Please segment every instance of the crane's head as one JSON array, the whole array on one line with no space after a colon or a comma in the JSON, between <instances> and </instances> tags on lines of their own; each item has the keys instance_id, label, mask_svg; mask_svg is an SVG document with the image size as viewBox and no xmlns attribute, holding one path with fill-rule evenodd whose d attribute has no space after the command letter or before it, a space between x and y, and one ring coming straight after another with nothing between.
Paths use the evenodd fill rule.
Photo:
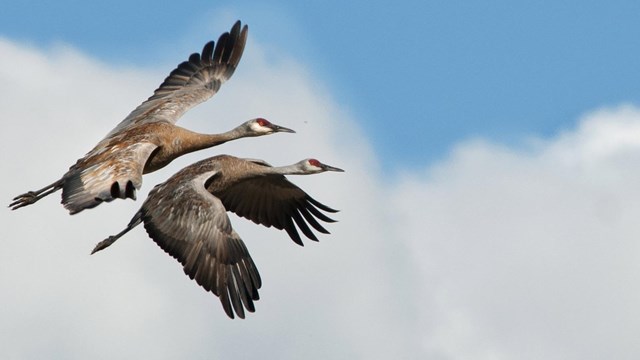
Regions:
<instances>
[{"instance_id":1,"label":"crane's head","mask_svg":"<svg viewBox=\"0 0 640 360\"><path fill-rule=\"evenodd\" d=\"M297 165L305 174L312 174L329 171L344 172L344 170L342 169L325 164L322 163L316 159L311 158L300 161Z\"/></svg>"},{"instance_id":2,"label":"crane's head","mask_svg":"<svg viewBox=\"0 0 640 360\"><path fill-rule=\"evenodd\" d=\"M257 118L248 121L245 123L243 125L248 136L258 136L270 134L278 132L284 132L295 133L295 131L291 129L274 124L263 118Z\"/></svg>"}]
</instances>

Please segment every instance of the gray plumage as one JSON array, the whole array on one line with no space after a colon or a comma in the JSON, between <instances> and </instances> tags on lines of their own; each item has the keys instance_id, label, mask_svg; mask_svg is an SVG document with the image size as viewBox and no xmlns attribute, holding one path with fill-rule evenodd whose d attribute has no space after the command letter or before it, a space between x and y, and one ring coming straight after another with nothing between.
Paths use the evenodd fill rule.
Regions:
<instances>
[{"instance_id":1,"label":"gray plumage","mask_svg":"<svg viewBox=\"0 0 640 360\"><path fill-rule=\"evenodd\" d=\"M110 237L97 244L92 253L99 251L111 245L120 237L142 222L148 234L162 249L180 262L186 274L206 290L218 296L227 315L233 319L235 314L244 319L244 309L255 312L254 301L259 299L258 290L261 286L260 276L244 243L232 227L226 211L231 211L256 223L285 230L296 243L303 245L296 226L310 239L318 241L308 225L323 233L329 233L316 221L335 222L321 212L338 212L315 200L298 187L288 181L284 175L300 175L343 170L323 164L314 159L306 159L289 166L273 167L260 160L242 159L226 155L220 155L197 162L179 171L165 182L155 187L126 228L118 234Z\"/></svg>"},{"instance_id":2,"label":"gray plumage","mask_svg":"<svg viewBox=\"0 0 640 360\"><path fill-rule=\"evenodd\" d=\"M217 44L212 41L207 43L200 54L194 52L188 60L178 65L155 91L153 95L134 110L88 153L80 159L57 181L39 190L25 193L15 197L9 206L14 210L34 203L46 196L62 188L62 204L72 214L118 198L135 198L135 192L142 186L142 175L162 168L181 155L217 145L238 138L271 134L277 132L294 132L289 129L275 125L262 118L250 120L230 131L220 134L199 134L175 125L178 119L188 110L213 96L224 82L232 76L240 60L247 40L248 28L237 21L230 32L226 32L219 37Z\"/></svg>"}]
</instances>

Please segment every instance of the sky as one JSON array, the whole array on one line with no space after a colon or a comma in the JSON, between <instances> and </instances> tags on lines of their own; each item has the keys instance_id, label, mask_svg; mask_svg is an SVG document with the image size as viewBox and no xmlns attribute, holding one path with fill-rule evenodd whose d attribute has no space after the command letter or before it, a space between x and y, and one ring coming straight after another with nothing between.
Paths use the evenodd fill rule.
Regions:
<instances>
[{"instance_id":1,"label":"sky","mask_svg":"<svg viewBox=\"0 0 640 360\"><path fill-rule=\"evenodd\" d=\"M238 2L231 4L187 1L161 7L148 2L113 2L97 5L66 0L46 5L27 1L4 4L0 19L0 115L5 131L0 132L0 160L4 176L0 196L8 202L15 195L51 183L152 92L173 67L240 19L250 25L250 38L238 70L214 98L187 113L178 124L199 132L222 132L252 117L263 116L298 133L242 140L180 158L163 170L146 176L137 201L118 201L69 217L56 194L22 210L0 212L0 304L0 357L10 359L68 358L246 358L266 355L271 358L450 359L637 359L640 355L636 335L640 331L639 236L640 88L636 63L640 25L634 17L640 6L633 2L566 2L536 6L522 2L493 1L475 5L461 2L399 2L392 6L360 2ZM95 243L123 229L151 187L192 162L219 153L262 159L279 166L312 156L347 172L290 178L316 199L341 211L318 243L295 246L282 231L263 228L231 215L233 226L244 240L264 279L256 312L243 320L229 320L216 300L184 275L178 263L159 250L140 226L103 253L88 256Z\"/></svg>"},{"instance_id":2,"label":"sky","mask_svg":"<svg viewBox=\"0 0 640 360\"><path fill-rule=\"evenodd\" d=\"M635 18L640 6L636 1L566 1L543 4L496 0L479 2L457 1L398 1L393 3L356 1L289 1L214 3L207 1L175 2L160 6L150 1L113 1L97 4L79 1L61 1L54 3L19 1L4 4L0 20L0 30L4 36L45 48L59 42L73 45L101 61L124 66L165 69L200 47L215 27L212 17L219 16L229 22L239 18L251 25L253 38L270 45L272 51L296 58L315 74L318 86L327 88L336 102L353 112L375 147L376 154L386 168L395 171L407 167L419 167L446 154L453 142L478 136L513 145L532 133L547 136L574 125L577 118L590 109L640 100L640 86L633 76L637 74L636 59L640 46L635 40L639 27Z\"/></svg>"}]
</instances>

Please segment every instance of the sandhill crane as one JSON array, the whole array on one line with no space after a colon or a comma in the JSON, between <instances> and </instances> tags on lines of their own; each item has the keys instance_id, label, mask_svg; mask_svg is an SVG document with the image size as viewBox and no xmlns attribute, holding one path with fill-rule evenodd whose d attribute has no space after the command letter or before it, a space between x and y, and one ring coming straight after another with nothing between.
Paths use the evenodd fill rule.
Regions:
<instances>
[{"instance_id":1,"label":"sandhill crane","mask_svg":"<svg viewBox=\"0 0 640 360\"><path fill-rule=\"evenodd\" d=\"M284 175L313 174L328 171L344 171L338 168L323 164L315 159L306 159L289 166L273 167L261 160L243 159L225 155L219 155L195 163L179 171L165 182L156 186L124 230L98 243L91 254L111 245L119 238L142 222L148 234L162 249L181 263L186 274L206 290L218 296L227 315L234 319L234 313L244 319L244 308L251 312L255 311L253 301L259 299L258 290L261 286L261 278L245 245L239 236L233 229L226 211L231 211L256 223L285 230L296 243L303 245L294 223L309 239L318 240L307 224L324 234L329 232L318 223L316 218L326 222L335 222L319 210L334 213L338 211L317 202L301 189L286 179Z\"/></svg>"},{"instance_id":2,"label":"sandhill crane","mask_svg":"<svg viewBox=\"0 0 640 360\"><path fill-rule=\"evenodd\" d=\"M290 129L273 124L262 118L250 120L230 131L220 134L199 134L175 125L178 119L189 109L213 96L224 82L232 76L242 55L247 38L248 28L246 24L241 30L241 24L238 20L229 32L222 33L217 43L211 41L205 44L201 54L194 53L185 61L178 65L155 91L153 95L135 109L86 155L80 159L57 181L37 191L31 191L15 197L9 206L14 210L29 205L50 194L62 189L62 203L71 215L117 198L135 198L135 191L141 187L142 175L162 168L181 155L220 144L238 138L271 134L277 132L295 132Z\"/></svg>"}]
</instances>

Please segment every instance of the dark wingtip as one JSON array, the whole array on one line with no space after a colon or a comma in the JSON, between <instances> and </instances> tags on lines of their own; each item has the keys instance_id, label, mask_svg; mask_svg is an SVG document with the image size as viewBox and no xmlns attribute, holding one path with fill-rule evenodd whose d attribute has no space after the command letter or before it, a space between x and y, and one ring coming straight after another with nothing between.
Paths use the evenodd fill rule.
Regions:
<instances>
[{"instance_id":1,"label":"dark wingtip","mask_svg":"<svg viewBox=\"0 0 640 360\"><path fill-rule=\"evenodd\" d=\"M328 212L335 213L339 212L339 210L334 209L327 206L323 204L309 196L308 195L308 200L317 207L323 210Z\"/></svg>"},{"instance_id":2,"label":"dark wingtip","mask_svg":"<svg viewBox=\"0 0 640 360\"><path fill-rule=\"evenodd\" d=\"M237 20L232 27L230 31L230 33L235 34L242 34L247 32L248 30L248 26L246 23L243 27L241 20Z\"/></svg>"},{"instance_id":3,"label":"dark wingtip","mask_svg":"<svg viewBox=\"0 0 640 360\"><path fill-rule=\"evenodd\" d=\"M291 239L297 244L304 247L304 244L293 223L290 218L287 223L284 227L285 230L288 234Z\"/></svg>"},{"instance_id":4,"label":"dark wingtip","mask_svg":"<svg viewBox=\"0 0 640 360\"><path fill-rule=\"evenodd\" d=\"M230 33L233 34L238 34L240 31L241 25L241 21L239 20L237 20L232 27Z\"/></svg>"}]
</instances>

